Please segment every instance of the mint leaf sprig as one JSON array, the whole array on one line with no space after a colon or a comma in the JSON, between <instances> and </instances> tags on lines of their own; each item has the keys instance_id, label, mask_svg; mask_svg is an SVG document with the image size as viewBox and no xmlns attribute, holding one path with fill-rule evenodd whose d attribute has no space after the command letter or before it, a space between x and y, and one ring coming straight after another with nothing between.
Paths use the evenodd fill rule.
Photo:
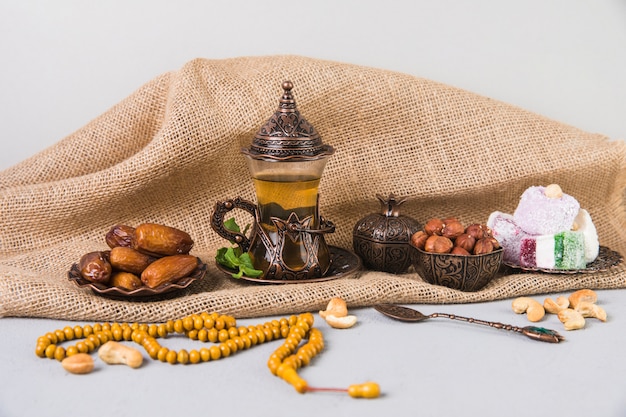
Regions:
<instances>
[{"instance_id":1,"label":"mint leaf sprig","mask_svg":"<svg viewBox=\"0 0 626 417\"><path fill-rule=\"evenodd\" d=\"M264 272L261 270L254 269L250 255L246 252L242 252L238 246L237 246L219 248L215 258L218 263L230 269L237 270L239 272L231 274L233 278L239 279L243 276L254 278L261 276ZM224 222L224 226L229 230L237 233L241 233L241 230L233 217ZM247 232L249 225L244 228L243 235Z\"/></svg>"}]
</instances>

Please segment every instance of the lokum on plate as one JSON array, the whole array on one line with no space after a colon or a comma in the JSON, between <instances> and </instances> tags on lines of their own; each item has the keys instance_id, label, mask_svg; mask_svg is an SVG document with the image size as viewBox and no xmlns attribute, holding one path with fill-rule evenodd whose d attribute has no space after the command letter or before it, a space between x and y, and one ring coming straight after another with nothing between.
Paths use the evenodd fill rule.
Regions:
<instances>
[{"instance_id":1,"label":"lokum on plate","mask_svg":"<svg viewBox=\"0 0 626 417\"><path fill-rule=\"evenodd\" d=\"M487 224L496 238L504 249L504 261L510 264L528 268L570 270L583 269L598 256L599 243L596 229L588 212L580 207L579 202L573 197L564 193L558 185L553 184L546 187L540 186L529 187L522 195L519 203L513 215L497 211L490 214Z\"/></svg>"}]
</instances>

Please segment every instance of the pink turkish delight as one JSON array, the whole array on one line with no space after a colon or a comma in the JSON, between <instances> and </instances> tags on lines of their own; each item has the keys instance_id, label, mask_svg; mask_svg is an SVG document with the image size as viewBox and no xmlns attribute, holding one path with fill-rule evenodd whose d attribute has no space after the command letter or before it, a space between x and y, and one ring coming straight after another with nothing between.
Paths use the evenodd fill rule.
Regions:
<instances>
[{"instance_id":1,"label":"pink turkish delight","mask_svg":"<svg viewBox=\"0 0 626 417\"><path fill-rule=\"evenodd\" d=\"M576 199L569 195L560 192L560 195L547 193L548 187L540 186L533 186L525 190L513 215L516 224L525 232L532 235L549 235L554 234L571 229L574 221L580 209L580 205Z\"/></svg>"},{"instance_id":2,"label":"pink turkish delight","mask_svg":"<svg viewBox=\"0 0 626 417\"><path fill-rule=\"evenodd\" d=\"M527 235L515 222L513 216L507 213L497 211L490 214L486 225L492 230L493 237L497 239L504 251L503 256L504 261L515 264L519 264L520 252L520 241Z\"/></svg>"}]
</instances>

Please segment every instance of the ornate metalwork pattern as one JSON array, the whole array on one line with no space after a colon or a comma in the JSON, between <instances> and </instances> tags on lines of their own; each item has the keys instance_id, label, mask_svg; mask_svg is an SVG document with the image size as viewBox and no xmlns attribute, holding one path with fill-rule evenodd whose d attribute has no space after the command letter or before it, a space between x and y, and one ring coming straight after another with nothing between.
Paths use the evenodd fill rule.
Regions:
<instances>
[{"instance_id":1,"label":"ornate metalwork pattern","mask_svg":"<svg viewBox=\"0 0 626 417\"><path fill-rule=\"evenodd\" d=\"M285 81L282 85L284 92L279 101L278 109L257 132L249 149L245 148L241 151L247 155L258 158L281 160L290 160L295 159L299 160L316 159L334 154L333 147L323 143L321 137L312 125L298 111L292 92L293 84L289 81Z\"/></svg>"},{"instance_id":2,"label":"ornate metalwork pattern","mask_svg":"<svg viewBox=\"0 0 626 417\"><path fill-rule=\"evenodd\" d=\"M373 307L379 312L389 317L400 321L411 322L418 322L433 318L444 318L461 321L469 323L487 326L497 329L516 332L535 340L551 343L558 343L566 339L557 332L553 330L541 327L530 326L520 327L502 323L460 316L454 314L440 313L433 313L429 315L425 315L414 309L394 304L380 304Z\"/></svg>"},{"instance_id":3,"label":"ornate metalwork pattern","mask_svg":"<svg viewBox=\"0 0 626 417\"><path fill-rule=\"evenodd\" d=\"M397 201L393 195L386 199L377 194L377 198L381 201L381 212L368 215L356 223L353 229L353 249L363 260L364 265L370 269L394 273L404 273L411 264L411 248L409 244L412 235L421 228L420 224L414 219L399 214L398 206L403 203L404 199Z\"/></svg>"},{"instance_id":4,"label":"ornate metalwork pattern","mask_svg":"<svg viewBox=\"0 0 626 417\"><path fill-rule=\"evenodd\" d=\"M415 259L414 266L425 280L431 284L440 285L459 290L468 291L476 291L482 288L493 278L500 268L502 260L503 253L502 249L483 255L472 255L468 256L449 254L440 254L430 253L414 248L414 255Z\"/></svg>"}]
</instances>

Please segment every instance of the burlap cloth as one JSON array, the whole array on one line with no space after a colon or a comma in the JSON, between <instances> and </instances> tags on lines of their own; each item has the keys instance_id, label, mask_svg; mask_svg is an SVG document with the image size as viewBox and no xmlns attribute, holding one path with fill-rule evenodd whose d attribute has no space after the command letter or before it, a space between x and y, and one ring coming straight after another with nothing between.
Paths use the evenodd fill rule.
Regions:
<instances>
[{"instance_id":1,"label":"burlap cloth","mask_svg":"<svg viewBox=\"0 0 626 417\"><path fill-rule=\"evenodd\" d=\"M586 288L605 289L626 287L626 269L621 266L596 274L557 275L529 273L503 274L478 293L466 293L427 284L412 270L402 275L365 271L322 283L267 285L233 280L214 267L215 250L227 243L211 229L209 220L216 201L239 196L255 201L253 186L240 149L248 146L255 132L277 108L282 81L291 79L300 112L336 150L328 164L321 182L321 213L338 225L335 233L327 238L330 244L351 250L353 225L362 217L379 209L376 193L410 197L401 212L423 222L434 216L456 216L463 222L484 221L492 210L513 211L527 186L557 183L589 210L599 231L601 244L626 254L624 197L626 149L624 143L574 128L513 106L425 79L383 70L294 56L274 56L216 60L198 59L150 81L101 116L49 148L0 173L0 316L42 317L75 320L162 321L201 311L218 311L242 318L320 310L332 296L342 296L351 308L383 302L418 303L467 303ZM80 288L68 280L67 271L85 252L107 248L103 237L113 224L137 225L144 222L162 223L188 231L195 241L193 253L209 264L207 276L174 296L145 300L114 300Z\"/></svg>"}]
</instances>

